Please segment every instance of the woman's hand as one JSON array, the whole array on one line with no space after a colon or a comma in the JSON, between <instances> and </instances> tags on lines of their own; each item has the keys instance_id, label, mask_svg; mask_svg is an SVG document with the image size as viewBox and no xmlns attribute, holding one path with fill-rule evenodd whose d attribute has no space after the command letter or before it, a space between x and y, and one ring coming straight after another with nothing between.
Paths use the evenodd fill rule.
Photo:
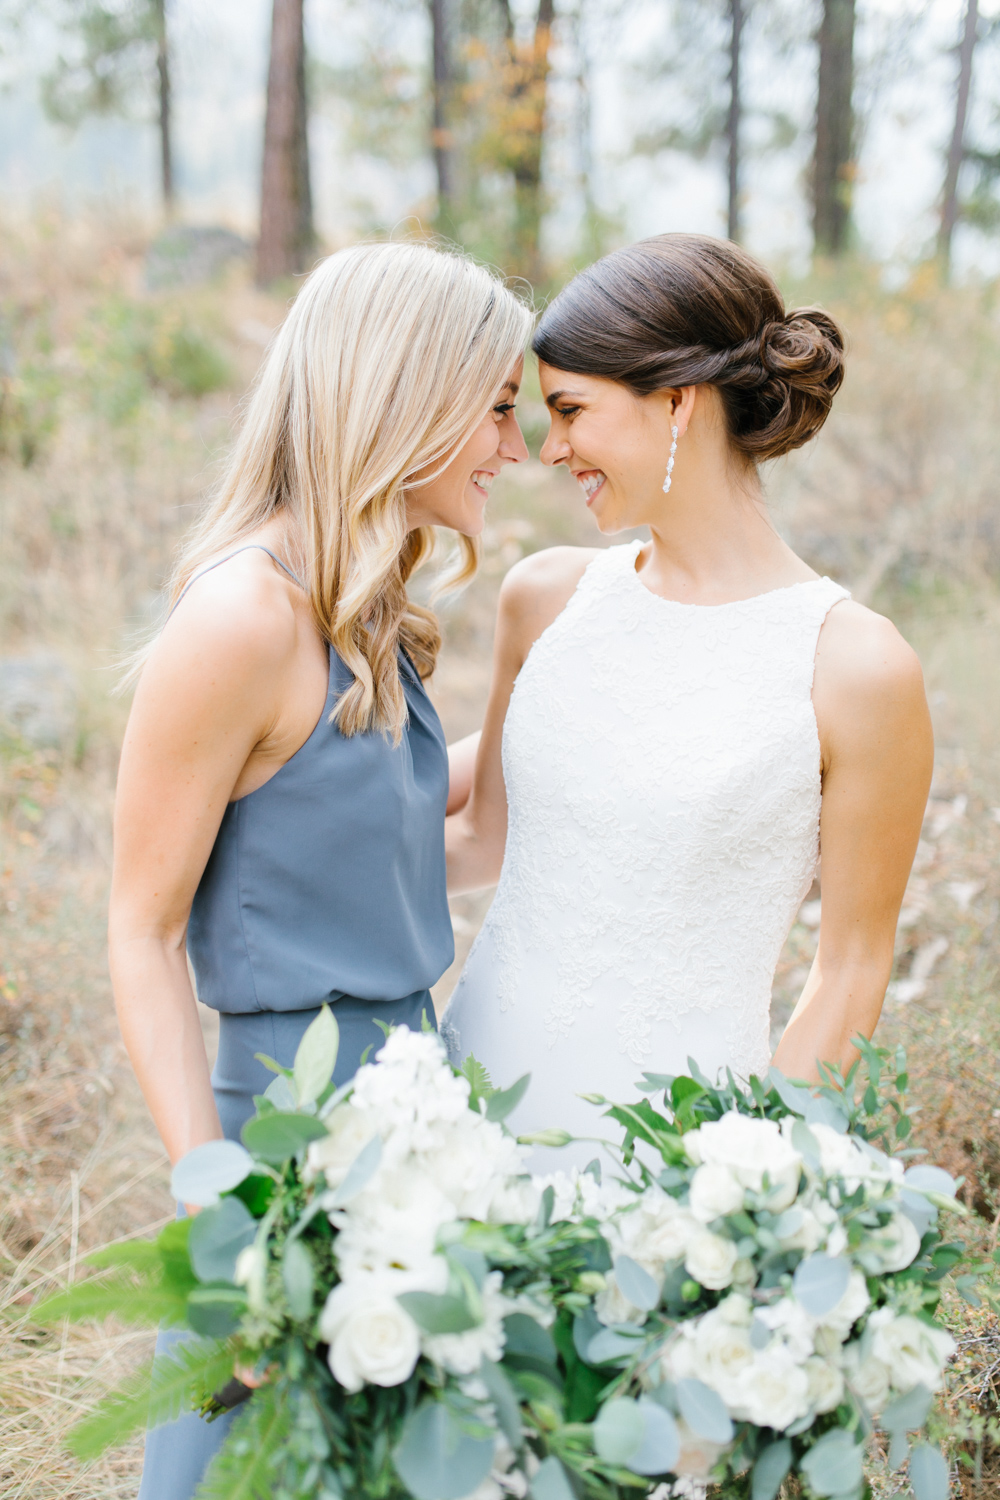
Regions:
<instances>
[{"instance_id":1,"label":"woman's hand","mask_svg":"<svg viewBox=\"0 0 1000 1500\"><path fill-rule=\"evenodd\" d=\"M851 1039L860 1034L870 1038L878 1021L892 967L897 920L921 829L933 767L933 737L919 660L888 620L848 600L833 608L821 632L817 652L813 697L822 748L823 788L820 830L822 861L822 907L818 948L807 982L773 1059L788 1077L816 1080L820 1060L836 1064L845 1074L857 1055Z\"/></svg>"}]
</instances>

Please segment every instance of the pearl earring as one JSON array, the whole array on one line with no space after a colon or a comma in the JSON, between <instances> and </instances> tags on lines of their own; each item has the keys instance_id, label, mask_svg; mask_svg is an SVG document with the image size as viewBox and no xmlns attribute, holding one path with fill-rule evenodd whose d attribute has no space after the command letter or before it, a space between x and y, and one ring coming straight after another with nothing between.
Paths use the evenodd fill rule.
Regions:
<instances>
[{"instance_id":1,"label":"pearl earring","mask_svg":"<svg viewBox=\"0 0 1000 1500\"><path fill-rule=\"evenodd\" d=\"M662 487L662 491L665 495L670 491L678 439L678 427L672 424L671 429L672 440L667 463L666 474Z\"/></svg>"}]
</instances>

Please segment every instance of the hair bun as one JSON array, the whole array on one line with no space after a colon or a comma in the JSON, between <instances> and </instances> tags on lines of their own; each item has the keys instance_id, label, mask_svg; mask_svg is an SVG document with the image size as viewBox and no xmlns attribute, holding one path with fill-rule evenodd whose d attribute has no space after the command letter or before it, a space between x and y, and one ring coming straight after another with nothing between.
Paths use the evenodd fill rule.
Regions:
<instances>
[{"instance_id":1,"label":"hair bun","mask_svg":"<svg viewBox=\"0 0 1000 1500\"><path fill-rule=\"evenodd\" d=\"M762 331L759 357L767 376L756 391L761 423L755 432L751 426L741 434L745 449L761 460L780 456L808 442L823 424L844 377L844 345L841 330L831 315L815 307L790 310L783 319L770 322Z\"/></svg>"}]
</instances>

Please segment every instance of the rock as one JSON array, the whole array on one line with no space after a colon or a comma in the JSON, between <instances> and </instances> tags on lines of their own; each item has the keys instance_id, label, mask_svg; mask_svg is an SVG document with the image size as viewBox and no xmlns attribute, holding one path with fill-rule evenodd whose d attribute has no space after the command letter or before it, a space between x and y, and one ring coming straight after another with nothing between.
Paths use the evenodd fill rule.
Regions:
<instances>
[{"instance_id":1,"label":"rock","mask_svg":"<svg viewBox=\"0 0 1000 1500\"><path fill-rule=\"evenodd\" d=\"M36 748L64 748L72 738L77 724L77 695L74 680L65 662L54 653L40 652L24 657L0 657L0 735Z\"/></svg>"},{"instance_id":2,"label":"rock","mask_svg":"<svg viewBox=\"0 0 1000 1500\"><path fill-rule=\"evenodd\" d=\"M163 231L153 242L145 257L145 284L151 290L193 285L209 281L231 262L249 257L251 246L242 237L223 227L176 225Z\"/></svg>"}]
</instances>

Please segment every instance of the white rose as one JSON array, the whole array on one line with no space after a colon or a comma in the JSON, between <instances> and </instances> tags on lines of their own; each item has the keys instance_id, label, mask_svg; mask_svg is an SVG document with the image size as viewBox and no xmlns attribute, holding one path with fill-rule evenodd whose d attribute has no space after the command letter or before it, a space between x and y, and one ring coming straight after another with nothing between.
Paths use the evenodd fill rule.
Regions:
<instances>
[{"instance_id":1,"label":"white rose","mask_svg":"<svg viewBox=\"0 0 1000 1500\"><path fill-rule=\"evenodd\" d=\"M237 1255L233 1279L236 1285L245 1287L250 1308L258 1312L264 1310L266 1303L267 1256L263 1249L256 1244L252 1244L243 1248Z\"/></svg>"},{"instance_id":2,"label":"white rose","mask_svg":"<svg viewBox=\"0 0 1000 1500\"><path fill-rule=\"evenodd\" d=\"M824 1414L833 1410L839 1405L844 1393L844 1379L839 1369L828 1361L817 1357L812 1357L806 1361L805 1367L809 1385L808 1392L810 1405L817 1414Z\"/></svg>"},{"instance_id":3,"label":"white rose","mask_svg":"<svg viewBox=\"0 0 1000 1500\"><path fill-rule=\"evenodd\" d=\"M801 1156L784 1136L776 1122L749 1117L732 1110L717 1121L704 1123L696 1133L698 1140L695 1148L704 1164L712 1162L727 1166L742 1186L757 1193L763 1192L765 1175L768 1181L767 1205L773 1212L780 1212L794 1201L798 1188L801 1170ZM686 1147L690 1156L692 1148L685 1137Z\"/></svg>"},{"instance_id":4,"label":"white rose","mask_svg":"<svg viewBox=\"0 0 1000 1500\"><path fill-rule=\"evenodd\" d=\"M921 1237L912 1221L903 1213L895 1212L887 1225L876 1233L874 1249L879 1257L882 1273L898 1272L909 1266L919 1253Z\"/></svg>"},{"instance_id":5,"label":"white rose","mask_svg":"<svg viewBox=\"0 0 1000 1500\"><path fill-rule=\"evenodd\" d=\"M867 1308L870 1300L865 1279L862 1273L852 1267L846 1292L834 1308L817 1320L820 1327L831 1331L843 1341L849 1334L854 1324Z\"/></svg>"},{"instance_id":6,"label":"white rose","mask_svg":"<svg viewBox=\"0 0 1000 1500\"><path fill-rule=\"evenodd\" d=\"M680 1206L669 1195L663 1194L661 1200L644 1207L641 1220L637 1224L637 1233L634 1245L634 1257L651 1269L651 1274L661 1275L667 1265L683 1258L692 1240L703 1228L690 1212Z\"/></svg>"},{"instance_id":7,"label":"white rose","mask_svg":"<svg viewBox=\"0 0 1000 1500\"><path fill-rule=\"evenodd\" d=\"M595 1300L595 1312L599 1321L606 1325L625 1323L643 1324L647 1313L633 1304L623 1294L614 1275L609 1273L604 1287Z\"/></svg>"},{"instance_id":8,"label":"white rose","mask_svg":"<svg viewBox=\"0 0 1000 1500\"><path fill-rule=\"evenodd\" d=\"M751 1364L742 1371L738 1384L738 1399L731 1404L730 1409L736 1418L782 1431L809 1410L809 1380L806 1372L785 1346L775 1341L764 1350L757 1352Z\"/></svg>"},{"instance_id":9,"label":"white rose","mask_svg":"<svg viewBox=\"0 0 1000 1500\"><path fill-rule=\"evenodd\" d=\"M777 1236L780 1247L784 1250L800 1250L807 1254L816 1251L827 1237L827 1229L818 1216L809 1208L797 1204L787 1211L787 1222Z\"/></svg>"},{"instance_id":10,"label":"white rose","mask_svg":"<svg viewBox=\"0 0 1000 1500\"><path fill-rule=\"evenodd\" d=\"M845 1346L843 1351L845 1375L848 1383L867 1408L870 1414L877 1415L887 1402L891 1386L890 1371L882 1361L871 1355L862 1359L860 1342L855 1342Z\"/></svg>"},{"instance_id":11,"label":"white rose","mask_svg":"<svg viewBox=\"0 0 1000 1500\"><path fill-rule=\"evenodd\" d=\"M511 1310L511 1305L500 1293L503 1278L501 1272L489 1272L485 1279L482 1291L483 1319L479 1325L462 1333L431 1336L424 1335L422 1340L424 1352L439 1365L453 1375L468 1375L479 1370L483 1357L495 1363L502 1358L505 1342L503 1318Z\"/></svg>"},{"instance_id":12,"label":"white rose","mask_svg":"<svg viewBox=\"0 0 1000 1500\"><path fill-rule=\"evenodd\" d=\"M680 1446L680 1453L673 1471L679 1476L692 1476L698 1479L706 1479L727 1445L712 1442L695 1433L681 1417L676 1423Z\"/></svg>"},{"instance_id":13,"label":"white rose","mask_svg":"<svg viewBox=\"0 0 1000 1500\"><path fill-rule=\"evenodd\" d=\"M744 1193L742 1187L728 1166L718 1162L706 1162L695 1170L690 1186L689 1207L694 1217L703 1223L708 1223L717 1218L736 1213L744 1207Z\"/></svg>"},{"instance_id":14,"label":"white rose","mask_svg":"<svg viewBox=\"0 0 1000 1500\"><path fill-rule=\"evenodd\" d=\"M339 1186L358 1155L377 1132L366 1113L347 1102L337 1107L325 1121L330 1134L309 1143L304 1176L307 1181L313 1180L322 1170L329 1187L335 1188Z\"/></svg>"},{"instance_id":15,"label":"white rose","mask_svg":"<svg viewBox=\"0 0 1000 1500\"><path fill-rule=\"evenodd\" d=\"M894 1388L906 1392L919 1382L930 1390L936 1390L941 1383L944 1366L956 1350L955 1342L946 1331L930 1325L911 1315L900 1315L884 1321L876 1313L870 1321L876 1329L872 1343L872 1353L889 1368Z\"/></svg>"},{"instance_id":16,"label":"white rose","mask_svg":"<svg viewBox=\"0 0 1000 1500\"><path fill-rule=\"evenodd\" d=\"M738 1256L734 1242L703 1228L689 1243L685 1258L685 1267L693 1279L706 1288L713 1290L720 1290L731 1284L733 1272Z\"/></svg>"},{"instance_id":17,"label":"white rose","mask_svg":"<svg viewBox=\"0 0 1000 1500\"><path fill-rule=\"evenodd\" d=\"M700 1320L698 1336L694 1346L694 1376L716 1391L728 1405L730 1401L739 1399L739 1376L753 1361L754 1353L750 1343L748 1323L737 1323L720 1316L721 1308L716 1308Z\"/></svg>"},{"instance_id":18,"label":"white rose","mask_svg":"<svg viewBox=\"0 0 1000 1500\"><path fill-rule=\"evenodd\" d=\"M420 1340L417 1325L392 1296L371 1284L342 1282L330 1293L319 1321L319 1334L329 1345L329 1364L333 1375L345 1390L355 1393L367 1383L388 1387L400 1384L412 1373L420 1353Z\"/></svg>"},{"instance_id":19,"label":"white rose","mask_svg":"<svg viewBox=\"0 0 1000 1500\"><path fill-rule=\"evenodd\" d=\"M788 1348L798 1363L804 1363L814 1352L814 1322L795 1297L783 1297L773 1304L759 1309L756 1315L759 1322L772 1331L773 1336L781 1340Z\"/></svg>"}]
</instances>

